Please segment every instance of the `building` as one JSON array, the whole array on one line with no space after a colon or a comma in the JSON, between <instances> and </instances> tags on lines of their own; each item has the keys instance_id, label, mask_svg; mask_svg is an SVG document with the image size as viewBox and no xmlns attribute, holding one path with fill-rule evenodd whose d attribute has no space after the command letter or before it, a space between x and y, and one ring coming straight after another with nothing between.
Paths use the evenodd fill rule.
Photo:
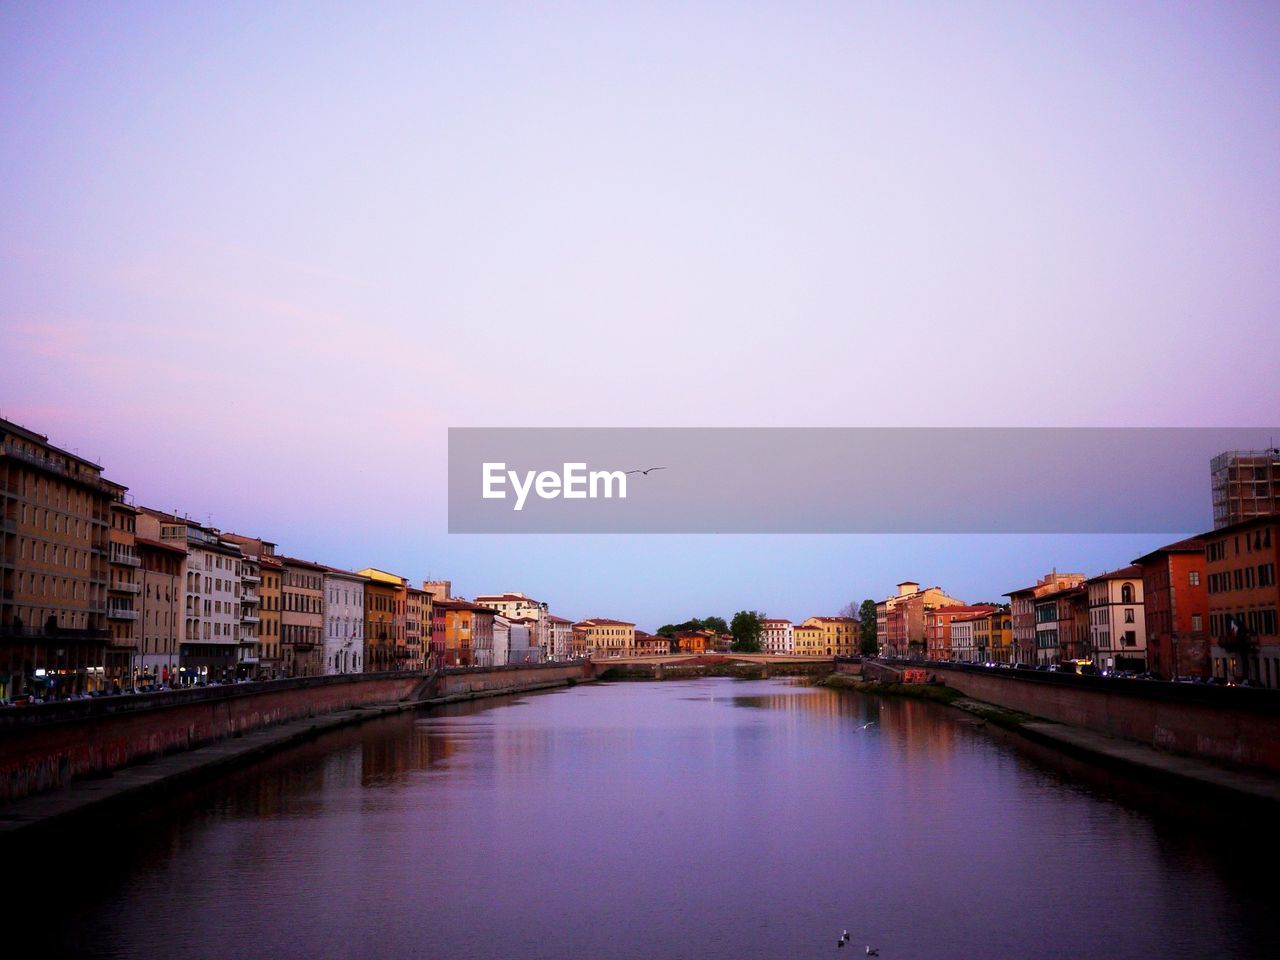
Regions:
<instances>
[{"instance_id":1,"label":"building","mask_svg":"<svg viewBox=\"0 0 1280 960\"><path fill-rule=\"evenodd\" d=\"M948 604L943 606L925 610L924 616L926 655L927 659L944 661L964 658L953 655L952 624L958 620L966 620L980 614L988 613L996 607L991 604L968 605L964 604Z\"/></svg>"},{"instance_id":2,"label":"building","mask_svg":"<svg viewBox=\"0 0 1280 960\"><path fill-rule=\"evenodd\" d=\"M428 626L424 631L424 656L430 669L438 669L446 664L443 632L438 634L435 628L436 619L433 607L429 607L426 612L426 622ZM423 581L422 591L433 606L436 601L451 599L451 581Z\"/></svg>"},{"instance_id":3,"label":"building","mask_svg":"<svg viewBox=\"0 0 1280 960\"><path fill-rule=\"evenodd\" d=\"M241 631L242 553L237 544L222 537L219 531L188 518L150 508L141 508L136 519L138 536L185 548L187 554L183 588L183 619L179 663L179 682L185 684L232 680L242 673L240 635Z\"/></svg>"},{"instance_id":4,"label":"building","mask_svg":"<svg viewBox=\"0 0 1280 960\"><path fill-rule=\"evenodd\" d=\"M535 600L520 592L509 592L500 594L478 595L472 599L474 603L488 607L511 620L532 620L531 633L534 644L542 648L544 652L544 659L552 659L551 645L546 633L545 622L548 615L548 604Z\"/></svg>"},{"instance_id":5,"label":"building","mask_svg":"<svg viewBox=\"0 0 1280 960\"><path fill-rule=\"evenodd\" d=\"M357 573L365 579L365 601L364 660L366 672L382 672L396 669L397 640L396 635L395 610L399 588L399 578L393 581L382 577L370 577L375 568L367 568Z\"/></svg>"},{"instance_id":6,"label":"building","mask_svg":"<svg viewBox=\"0 0 1280 960\"><path fill-rule=\"evenodd\" d=\"M898 594L877 603L877 635L881 656L910 657L922 657L926 654L925 633L925 611L948 605L963 605L963 601L948 595L938 586L921 589L918 582L904 581L897 584Z\"/></svg>"},{"instance_id":7,"label":"building","mask_svg":"<svg viewBox=\"0 0 1280 960\"><path fill-rule=\"evenodd\" d=\"M366 579L356 573L327 566L323 571L324 615L323 652L322 672L327 675L363 672L365 611L364 602Z\"/></svg>"},{"instance_id":8,"label":"building","mask_svg":"<svg viewBox=\"0 0 1280 960\"><path fill-rule=\"evenodd\" d=\"M855 618L835 616L815 616L804 620L802 626L816 626L820 632L818 647L821 656L829 657L840 656L852 656L859 646L860 624Z\"/></svg>"},{"instance_id":9,"label":"building","mask_svg":"<svg viewBox=\"0 0 1280 960\"><path fill-rule=\"evenodd\" d=\"M1146 669L1146 629L1143 605L1143 573L1138 565L1129 566L1088 579L1085 585L1088 595L1088 613L1092 658L1100 669L1141 671Z\"/></svg>"},{"instance_id":10,"label":"building","mask_svg":"<svg viewBox=\"0 0 1280 960\"><path fill-rule=\"evenodd\" d=\"M284 662L282 638L282 610L283 564L274 554L274 545L271 553L264 552L259 557L259 570L262 582L259 587L259 676L268 679L284 676Z\"/></svg>"},{"instance_id":11,"label":"building","mask_svg":"<svg viewBox=\"0 0 1280 960\"><path fill-rule=\"evenodd\" d=\"M573 622L565 618L549 614L544 619L545 633L545 648L550 650L548 659L558 661L564 661L570 659L572 652Z\"/></svg>"},{"instance_id":12,"label":"building","mask_svg":"<svg viewBox=\"0 0 1280 960\"><path fill-rule=\"evenodd\" d=\"M409 655L402 665L408 669L421 670L426 668L431 650L431 612L432 594L412 586L406 581L405 597L406 605L405 643Z\"/></svg>"},{"instance_id":13,"label":"building","mask_svg":"<svg viewBox=\"0 0 1280 960\"><path fill-rule=\"evenodd\" d=\"M104 687L106 650L111 635L108 626L108 560L111 502L122 488L104 481L101 466L50 444L48 438L0 418L0 694L6 697L28 694L44 697L60 697Z\"/></svg>"},{"instance_id":14,"label":"building","mask_svg":"<svg viewBox=\"0 0 1280 960\"><path fill-rule=\"evenodd\" d=\"M1039 662L1039 648L1041 625L1037 618L1036 600L1044 595L1081 584L1085 579L1082 573L1059 573L1055 570L1042 577L1032 586L1018 589L1005 594L1011 601L1010 607L1012 630L1012 643L1011 656L1014 663L1033 664Z\"/></svg>"},{"instance_id":15,"label":"building","mask_svg":"<svg viewBox=\"0 0 1280 960\"><path fill-rule=\"evenodd\" d=\"M432 599L433 644L443 650L443 662L445 666L477 666L475 650L488 651L486 655L492 657L494 649L494 619L496 615L491 608L478 605L459 598L447 599Z\"/></svg>"},{"instance_id":16,"label":"building","mask_svg":"<svg viewBox=\"0 0 1280 960\"><path fill-rule=\"evenodd\" d=\"M1034 598L1035 626L1035 646L1032 659L1025 662L1041 665L1050 665L1060 663L1071 649L1076 637L1076 620L1075 609L1083 600L1083 590L1079 585L1065 587L1038 595Z\"/></svg>"},{"instance_id":17,"label":"building","mask_svg":"<svg viewBox=\"0 0 1280 960\"><path fill-rule=\"evenodd\" d=\"M109 508L110 521L109 530L107 617L110 636L104 667L107 687L111 690L134 687L134 662L138 652L139 616L138 599L142 588L138 572L141 564L136 547L136 519L138 511L125 500L126 487L104 481L112 492Z\"/></svg>"},{"instance_id":18,"label":"building","mask_svg":"<svg viewBox=\"0 0 1280 960\"><path fill-rule=\"evenodd\" d=\"M187 552L184 544L139 538L135 538L135 546L140 562L138 577L141 587L137 603L139 610L139 649L131 668L131 687L148 684L174 684L179 683L180 649L185 598L184 589Z\"/></svg>"},{"instance_id":19,"label":"building","mask_svg":"<svg viewBox=\"0 0 1280 960\"><path fill-rule=\"evenodd\" d=\"M534 664L542 662L542 650L537 640L540 620L532 617L511 618L511 629L506 661L510 664Z\"/></svg>"},{"instance_id":20,"label":"building","mask_svg":"<svg viewBox=\"0 0 1280 960\"><path fill-rule=\"evenodd\" d=\"M825 646L823 629L811 619L794 625L792 630L793 646L793 655L804 657L824 657Z\"/></svg>"},{"instance_id":21,"label":"building","mask_svg":"<svg viewBox=\"0 0 1280 960\"><path fill-rule=\"evenodd\" d=\"M708 629L698 629L700 630L676 632L672 638L671 645L674 652L685 654L701 655L710 652L714 652L719 636L715 631Z\"/></svg>"},{"instance_id":22,"label":"building","mask_svg":"<svg viewBox=\"0 0 1280 960\"><path fill-rule=\"evenodd\" d=\"M324 586L326 567L313 562L281 555L282 573L281 602L281 636L285 675L291 677L318 676L324 674Z\"/></svg>"},{"instance_id":23,"label":"building","mask_svg":"<svg viewBox=\"0 0 1280 960\"><path fill-rule=\"evenodd\" d=\"M1148 669L1162 679L1184 676L1208 677L1212 675L1207 582L1204 539L1196 537L1172 543L1137 558L1134 562L1142 571L1144 608L1148 653Z\"/></svg>"},{"instance_id":24,"label":"building","mask_svg":"<svg viewBox=\"0 0 1280 960\"><path fill-rule=\"evenodd\" d=\"M283 668L280 656L279 612L280 580L283 569L275 560L276 544L259 538L224 532L222 538L237 545L242 554L241 599L241 645L248 648L242 659L248 673L257 678L268 678L280 675ZM272 573L273 584L269 597L276 602L273 610L267 611L268 593L264 568Z\"/></svg>"},{"instance_id":25,"label":"building","mask_svg":"<svg viewBox=\"0 0 1280 960\"><path fill-rule=\"evenodd\" d=\"M974 633L974 624L977 617L972 614L958 616L950 621L948 629L948 659L966 663L977 661L977 657Z\"/></svg>"},{"instance_id":26,"label":"building","mask_svg":"<svg viewBox=\"0 0 1280 960\"><path fill-rule=\"evenodd\" d=\"M1280 448L1258 451L1231 451L1222 453L1211 460L1211 487L1214 523L1215 530L1257 517L1280 513Z\"/></svg>"},{"instance_id":27,"label":"building","mask_svg":"<svg viewBox=\"0 0 1280 960\"><path fill-rule=\"evenodd\" d=\"M761 621L761 648L764 653L778 655L791 655L794 649L793 625L791 620L768 618Z\"/></svg>"},{"instance_id":28,"label":"building","mask_svg":"<svg viewBox=\"0 0 1280 960\"><path fill-rule=\"evenodd\" d=\"M1280 687L1280 637L1277 633L1277 612L1280 608L1280 594L1276 574L1280 551L1280 515L1247 519L1204 535L1209 629L1212 641L1210 653L1214 675L1233 682L1243 682L1275 689Z\"/></svg>"},{"instance_id":29,"label":"building","mask_svg":"<svg viewBox=\"0 0 1280 960\"><path fill-rule=\"evenodd\" d=\"M652 635L644 631L635 630L635 650L637 656L660 656L669 654L671 650L670 641L665 637Z\"/></svg>"},{"instance_id":30,"label":"building","mask_svg":"<svg viewBox=\"0 0 1280 960\"><path fill-rule=\"evenodd\" d=\"M635 624L604 618L589 618L575 624L575 631L581 631L582 644L587 656L597 658L627 657L635 655Z\"/></svg>"}]
</instances>

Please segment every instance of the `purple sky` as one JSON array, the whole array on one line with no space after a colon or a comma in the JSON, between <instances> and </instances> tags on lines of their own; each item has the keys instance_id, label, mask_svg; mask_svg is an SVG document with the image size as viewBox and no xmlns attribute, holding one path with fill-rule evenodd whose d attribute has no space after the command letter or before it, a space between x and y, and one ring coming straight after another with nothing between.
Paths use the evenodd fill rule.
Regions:
<instances>
[{"instance_id":1,"label":"purple sky","mask_svg":"<svg viewBox=\"0 0 1280 960\"><path fill-rule=\"evenodd\" d=\"M143 501L279 540L288 551L341 564L453 577L463 593L525 588L570 616L605 614L658 622L749 605L794 618L888 591L899 578L938 582L969 599L991 597L1057 566L1096 572L1154 546L1150 538L450 537L444 534L445 429L451 426L1256 425L1279 410L1280 8L1273 4L788 4L340 5L4 4L0 26L0 412L100 460Z\"/></svg>"}]
</instances>

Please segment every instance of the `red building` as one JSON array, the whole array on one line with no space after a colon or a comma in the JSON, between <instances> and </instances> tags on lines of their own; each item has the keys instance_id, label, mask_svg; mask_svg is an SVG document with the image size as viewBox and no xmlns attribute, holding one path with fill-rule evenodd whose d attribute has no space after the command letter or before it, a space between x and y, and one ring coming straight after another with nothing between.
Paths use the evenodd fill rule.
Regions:
<instances>
[{"instance_id":1,"label":"red building","mask_svg":"<svg viewBox=\"0 0 1280 960\"><path fill-rule=\"evenodd\" d=\"M1134 562L1142 571L1144 606L1148 651L1148 669L1164 680L1179 676L1210 676L1211 672L1208 599L1204 539L1191 538L1167 545L1138 558Z\"/></svg>"},{"instance_id":2,"label":"red building","mask_svg":"<svg viewBox=\"0 0 1280 960\"><path fill-rule=\"evenodd\" d=\"M1280 552L1280 514L1245 520L1202 535L1205 545L1205 563L1209 627L1212 643L1210 653L1214 675L1274 689L1280 688L1280 637L1277 633L1277 610L1280 606L1280 589L1277 585L1276 570Z\"/></svg>"},{"instance_id":3,"label":"red building","mask_svg":"<svg viewBox=\"0 0 1280 960\"><path fill-rule=\"evenodd\" d=\"M996 607L990 604L966 605L955 604L924 610L926 657L932 660L952 660L951 623L958 619L966 619L992 612Z\"/></svg>"}]
</instances>

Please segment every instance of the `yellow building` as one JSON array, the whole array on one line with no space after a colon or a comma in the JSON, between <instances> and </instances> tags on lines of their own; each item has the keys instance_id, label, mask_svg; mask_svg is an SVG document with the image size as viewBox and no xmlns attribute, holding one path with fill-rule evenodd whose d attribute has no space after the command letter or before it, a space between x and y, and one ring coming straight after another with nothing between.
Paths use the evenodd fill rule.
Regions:
<instances>
[{"instance_id":1,"label":"yellow building","mask_svg":"<svg viewBox=\"0 0 1280 960\"><path fill-rule=\"evenodd\" d=\"M825 645L823 629L811 619L797 625L793 629L793 646L794 654L798 656L813 656L818 657L824 655Z\"/></svg>"},{"instance_id":2,"label":"yellow building","mask_svg":"<svg viewBox=\"0 0 1280 960\"><path fill-rule=\"evenodd\" d=\"M585 656L597 658L616 657L627 657L636 655L635 636L635 624L603 618L592 618L574 624L575 644L580 636Z\"/></svg>"},{"instance_id":3,"label":"yellow building","mask_svg":"<svg viewBox=\"0 0 1280 960\"><path fill-rule=\"evenodd\" d=\"M804 654L824 657L843 656L852 656L858 647L860 632L860 622L850 617L819 617L809 617L796 630L803 628L815 628L820 632L815 651ZM799 640L797 635L797 652L799 652Z\"/></svg>"}]
</instances>

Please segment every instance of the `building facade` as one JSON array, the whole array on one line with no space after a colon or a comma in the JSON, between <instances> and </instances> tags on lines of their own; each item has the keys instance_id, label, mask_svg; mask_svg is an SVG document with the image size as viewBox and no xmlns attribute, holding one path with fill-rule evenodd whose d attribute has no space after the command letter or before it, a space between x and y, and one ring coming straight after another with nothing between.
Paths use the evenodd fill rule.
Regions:
<instances>
[{"instance_id":1,"label":"building facade","mask_svg":"<svg viewBox=\"0 0 1280 960\"><path fill-rule=\"evenodd\" d=\"M573 629L573 622L565 618L554 615L548 614L544 621L546 637L546 648L550 650L549 659L557 661L567 661L571 656Z\"/></svg>"},{"instance_id":2,"label":"building facade","mask_svg":"<svg viewBox=\"0 0 1280 960\"><path fill-rule=\"evenodd\" d=\"M925 630L925 615L927 611L949 605L963 605L963 601L948 595L938 586L921 588L918 582L904 581L897 584L898 594L877 603L877 637L881 655L891 657L923 657L926 653Z\"/></svg>"},{"instance_id":3,"label":"building facade","mask_svg":"<svg viewBox=\"0 0 1280 960\"><path fill-rule=\"evenodd\" d=\"M580 630L585 655L594 658L608 658L635 656L635 624L604 618L589 618L575 624L575 631Z\"/></svg>"},{"instance_id":4,"label":"building facade","mask_svg":"<svg viewBox=\"0 0 1280 960\"><path fill-rule=\"evenodd\" d=\"M1086 580L1091 648L1092 657L1099 669L1140 671L1146 669L1146 630L1143 597L1143 578L1141 569L1136 564Z\"/></svg>"},{"instance_id":5,"label":"building facade","mask_svg":"<svg viewBox=\"0 0 1280 960\"><path fill-rule=\"evenodd\" d=\"M324 579L326 568L320 564L282 555L281 618L281 636L285 675L291 677L319 676L324 674Z\"/></svg>"},{"instance_id":6,"label":"building facade","mask_svg":"<svg viewBox=\"0 0 1280 960\"><path fill-rule=\"evenodd\" d=\"M138 511L125 501L125 488L111 483L112 496L109 506L110 521L109 536L107 610L108 628L111 635L106 654L105 671L106 687L116 690L135 687L133 676L135 659L138 652L139 618L140 614L138 600L142 588L139 573L141 564L136 545L136 519Z\"/></svg>"},{"instance_id":7,"label":"building facade","mask_svg":"<svg viewBox=\"0 0 1280 960\"><path fill-rule=\"evenodd\" d=\"M1212 675L1206 566L1205 561L1205 541L1200 538L1191 538L1167 545L1138 558L1134 562L1142 571L1144 610L1148 651L1148 669L1163 680L1182 676L1207 677Z\"/></svg>"},{"instance_id":8,"label":"building facade","mask_svg":"<svg viewBox=\"0 0 1280 960\"><path fill-rule=\"evenodd\" d=\"M327 567L323 574L324 608L323 672L328 674L363 673L365 609L364 605L365 579L357 574L337 568Z\"/></svg>"},{"instance_id":9,"label":"building facade","mask_svg":"<svg viewBox=\"0 0 1280 960\"><path fill-rule=\"evenodd\" d=\"M1211 656L1214 675L1228 681L1280 689L1280 638L1277 634L1277 614L1280 609L1280 589L1277 585L1277 565L1280 561L1280 515L1248 519L1204 535L1209 627L1212 640Z\"/></svg>"},{"instance_id":10,"label":"building facade","mask_svg":"<svg viewBox=\"0 0 1280 960\"><path fill-rule=\"evenodd\" d=\"M794 651L793 623L785 619L768 618L763 620L761 626L761 648L764 653L776 655L791 655Z\"/></svg>"},{"instance_id":11,"label":"building facade","mask_svg":"<svg viewBox=\"0 0 1280 960\"><path fill-rule=\"evenodd\" d=\"M112 500L122 488L104 483L101 466L48 443L48 438L0 418L0 696L59 697L104 688L106 651L111 634L108 625L108 558Z\"/></svg>"},{"instance_id":12,"label":"building facade","mask_svg":"<svg viewBox=\"0 0 1280 960\"><path fill-rule=\"evenodd\" d=\"M1037 600L1045 595L1083 583L1085 578L1082 573L1060 573L1054 570L1042 577L1032 586L1015 590L1005 594L1010 600L1012 643L1011 655L1013 662L1031 665L1042 661L1039 652L1040 634L1042 626L1037 609Z\"/></svg>"},{"instance_id":13,"label":"building facade","mask_svg":"<svg viewBox=\"0 0 1280 960\"><path fill-rule=\"evenodd\" d=\"M1215 530L1254 518L1280 513L1280 448L1257 451L1229 451L1214 457L1211 462L1211 490Z\"/></svg>"},{"instance_id":14,"label":"building facade","mask_svg":"<svg viewBox=\"0 0 1280 960\"><path fill-rule=\"evenodd\" d=\"M154 684L172 685L179 683L180 649L183 619L186 554L185 544L136 538L135 545L140 561L138 576L142 588L138 598L139 618L139 650L131 667L131 687Z\"/></svg>"}]
</instances>

